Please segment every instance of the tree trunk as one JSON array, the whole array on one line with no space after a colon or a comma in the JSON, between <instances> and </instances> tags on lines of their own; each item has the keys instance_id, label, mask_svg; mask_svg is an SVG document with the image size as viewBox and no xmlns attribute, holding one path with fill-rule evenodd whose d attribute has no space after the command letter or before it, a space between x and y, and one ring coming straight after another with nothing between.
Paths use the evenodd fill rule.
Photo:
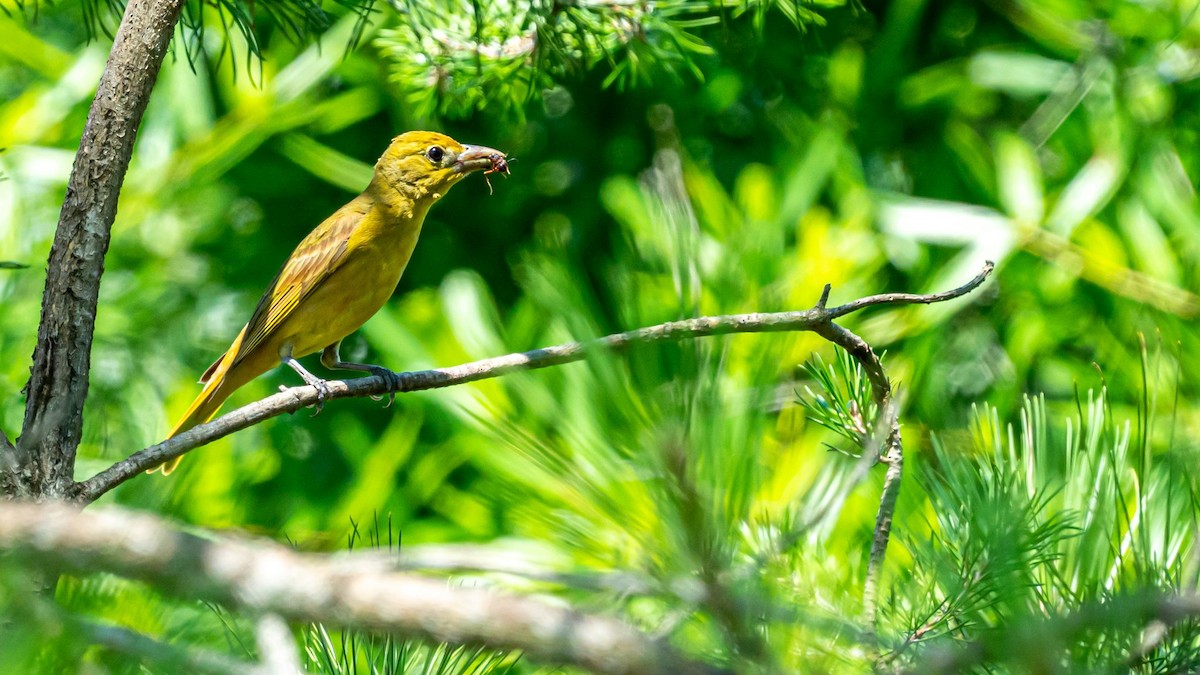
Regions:
<instances>
[{"instance_id":1,"label":"tree trunk","mask_svg":"<svg viewBox=\"0 0 1200 675\"><path fill-rule=\"evenodd\" d=\"M129 0L83 131L49 258L37 344L33 356L23 428L13 456L15 465L4 466L0 486L10 497L60 498L72 484L76 450L81 438L83 405L86 398L99 286L120 191L131 157L134 140L182 6L182 0Z\"/></svg>"}]
</instances>

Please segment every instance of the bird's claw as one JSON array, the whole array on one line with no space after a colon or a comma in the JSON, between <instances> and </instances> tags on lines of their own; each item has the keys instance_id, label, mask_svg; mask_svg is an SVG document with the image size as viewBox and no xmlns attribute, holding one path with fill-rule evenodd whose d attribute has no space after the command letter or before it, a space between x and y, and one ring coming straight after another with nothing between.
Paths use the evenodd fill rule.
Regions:
<instances>
[{"instance_id":1,"label":"bird's claw","mask_svg":"<svg viewBox=\"0 0 1200 675\"><path fill-rule=\"evenodd\" d=\"M322 412L326 398L330 392L328 384L323 380L317 380L311 383L317 393L317 401L314 406L313 418Z\"/></svg>"},{"instance_id":2,"label":"bird's claw","mask_svg":"<svg viewBox=\"0 0 1200 675\"><path fill-rule=\"evenodd\" d=\"M398 389L401 383L398 374L391 370L380 366L371 367L370 374L383 378L386 382L389 389L388 396L388 402L384 407L385 409L390 407L394 403L396 396L396 389ZM377 401L382 400L383 395L372 395L371 398Z\"/></svg>"}]
</instances>

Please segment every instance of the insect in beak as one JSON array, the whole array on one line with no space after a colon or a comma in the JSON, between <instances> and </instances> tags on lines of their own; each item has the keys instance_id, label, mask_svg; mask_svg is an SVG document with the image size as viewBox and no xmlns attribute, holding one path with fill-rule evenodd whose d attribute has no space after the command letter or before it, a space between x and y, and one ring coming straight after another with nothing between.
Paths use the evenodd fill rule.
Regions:
<instances>
[{"instance_id":1,"label":"insect in beak","mask_svg":"<svg viewBox=\"0 0 1200 675\"><path fill-rule=\"evenodd\" d=\"M508 173L506 154L497 150L482 146L464 146L464 150L458 156L452 168L459 173L468 173L485 169L487 173L497 172Z\"/></svg>"}]
</instances>

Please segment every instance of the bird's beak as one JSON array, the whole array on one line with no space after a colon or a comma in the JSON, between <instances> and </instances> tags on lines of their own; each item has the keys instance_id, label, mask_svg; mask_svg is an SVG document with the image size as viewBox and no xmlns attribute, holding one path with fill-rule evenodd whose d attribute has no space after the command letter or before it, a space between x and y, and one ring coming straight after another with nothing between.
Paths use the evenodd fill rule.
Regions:
<instances>
[{"instance_id":1,"label":"bird's beak","mask_svg":"<svg viewBox=\"0 0 1200 675\"><path fill-rule=\"evenodd\" d=\"M471 146L467 145L452 166L455 172L464 174L479 170L487 169L487 173L497 172L508 173L506 154L492 148L481 146Z\"/></svg>"}]
</instances>

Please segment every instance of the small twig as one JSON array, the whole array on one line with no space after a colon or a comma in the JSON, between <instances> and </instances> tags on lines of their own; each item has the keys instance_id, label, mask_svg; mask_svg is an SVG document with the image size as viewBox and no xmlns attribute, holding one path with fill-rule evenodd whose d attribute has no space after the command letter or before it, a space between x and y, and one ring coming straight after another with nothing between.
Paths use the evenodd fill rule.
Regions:
<instances>
[{"instance_id":1,"label":"small twig","mask_svg":"<svg viewBox=\"0 0 1200 675\"><path fill-rule=\"evenodd\" d=\"M873 649L877 650L877 597L883 562L889 542L894 511L899 494L903 469L903 455L898 416L894 416L879 458L887 467L873 534L863 592L863 610L866 620L866 632ZM865 340L841 326L831 322L817 328L815 332L843 348L861 364L872 386L872 394L878 410L885 415L892 407L892 387L879 359ZM990 261L981 276L976 279L981 281L992 268ZM957 297L952 290L949 297Z\"/></svg>"},{"instance_id":2,"label":"small twig","mask_svg":"<svg viewBox=\"0 0 1200 675\"><path fill-rule=\"evenodd\" d=\"M877 305L931 304L946 301L964 296L980 286L994 270L995 264L991 261L986 261L981 271L971 280L959 287L943 292L928 294L896 293L887 293L874 295L859 299L836 307L828 311L830 320L858 311L866 307Z\"/></svg>"},{"instance_id":3,"label":"small twig","mask_svg":"<svg viewBox=\"0 0 1200 675\"><path fill-rule=\"evenodd\" d=\"M863 365L878 397L880 390L890 396L890 385L870 347L860 338L832 322L836 318L867 307L883 304L927 304L962 297L982 284L995 267L989 261L975 278L954 290L932 294L890 293L866 297L827 310L822 304L803 311L745 314L697 318L666 323L583 342L574 342L472 362L452 367L395 374L396 386L392 388L384 377L371 376L348 381L328 380L325 400L435 389L501 376L513 372L543 368L583 360L591 353L602 350L621 351L635 345L736 333L814 331L849 350ZM134 453L98 474L73 486L70 495L76 501L88 503L142 472L203 445L270 418L315 404L318 392L311 386L298 386L252 403L172 438Z\"/></svg>"},{"instance_id":4,"label":"small twig","mask_svg":"<svg viewBox=\"0 0 1200 675\"><path fill-rule=\"evenodd\" d=\"M994 264L988 261L976 277L961 287L941 293L929 294L890 293L877 295L850 302L828 311L829 320L813 328L814 332L844 349L861 364L872 386L873 397L878 410L882 412L889 410L892 398L891 384L877 356L866 341L846 328L832 322L832 319L869 306L880 304L928 304L956 298L979 286L994 269ZM884 559L889 542L895 507L898 499L903 471L903 453L898 416L888 433L880 459L887 467L874 530L863 594L863 607L869 635L874 636L877 624L877 597Z\"/></svg>"},{"instance_id":5,"label":"small twig","mask_svg":"<svg viewBox=\"0 0 1200 675\"><path fill-rule=\"evenodd\" d=\"M903 457L898 424L893 430L891 446L883 460L887 466L869 557L867 574L864 584L863 605L868 624L868 632L875 638L878 620L877 594L882 572L882 566L889 541L895 508L898 500L903 470Z\"/></svg>"},{"instance_id":6,"label":"small twig","mask_svg":"<svg viewBox=\"0 0 1200 675\"><path fill-rule=\"evenodd\" d=\"M831 284L825 284L821 294L816 305L817 309L825 309L830 295L832 287Z\"/></svg>"},{"instance_id":7,"label":"small twig","mask_svg":"<svg viewBox=\"0 0 1200 675\"><path fill-rule=\"evenodd\" d=\"M193 600L206 600L260 615L273 614L294 622L319 622L451 644L522 650L532 660L577 666L601 673L714 673L720 670L687 658L663 641L653 639L618 619L576 611L556 603L480 589L450 586L446 581L353 564L353 557L301 553L267 540L208 535L204 538L175 530L156 517L113 507L80 512L76 506L51 502L39 504L0 501L0 552L10 552L36 565L82 573L109 572L148 583L164 593Z\"/></svg>"}]
</instances>

